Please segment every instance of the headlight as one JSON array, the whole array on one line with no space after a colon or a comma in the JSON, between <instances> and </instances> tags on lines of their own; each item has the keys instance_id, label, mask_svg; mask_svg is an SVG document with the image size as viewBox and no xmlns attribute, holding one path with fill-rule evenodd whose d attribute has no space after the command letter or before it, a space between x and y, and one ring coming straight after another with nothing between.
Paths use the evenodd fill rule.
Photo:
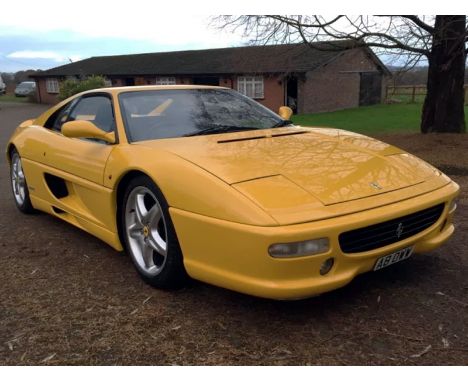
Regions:
<instances>
[{"instance_id":1,"label":"headlight","mask_svg":"<svg viewBox=\"0 0 468 382\"><path fill-rule=\"evenodd\" d=\"M285 258L303 256L313 255L327 252L329 249L329 238L321 238L319 239L309 240L305 241L289 243L280 243L271 245L268 250L269 254L273 257L278 258Z\"/></svg>"}]
</instances>

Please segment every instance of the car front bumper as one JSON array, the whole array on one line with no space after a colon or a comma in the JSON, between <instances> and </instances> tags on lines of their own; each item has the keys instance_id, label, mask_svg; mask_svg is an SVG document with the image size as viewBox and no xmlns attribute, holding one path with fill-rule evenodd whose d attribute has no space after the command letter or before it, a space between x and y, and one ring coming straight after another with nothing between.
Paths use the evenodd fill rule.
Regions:
<instances>
[{"instance_id":1,"label":"car front bumper","mask_svg":"<svg viewBox=\"0 0 468 382\"><path fill-rule=\"evenodd\" d=\"M458 194L459 186L452 182L442 188L420 196L380 207L348 215L303 224L269 227L250 226L212 218L173 208L170 211L184 256L184 264L189 275L194 278L205 282L236 291L261 297L276 299L300 299L323 293L347 285L356 275L372 270L378 258L406 247L414 246L414 253L421 253L431 251L446 242L454 232L453 218L454 210L449 211L451 202ZM341 251L338 239L339 233L389 220L433 206L444 202L444 210L435 224L423 231L407 239L373 250L356 254L346 254ZM330 240L330 249L326 253L302 257L280 259L271 257L268 252L269 246L274 243L283 243L322 238L327 236ZM334 266L328 274L320 276L320 265L330 257L334 257Z\"/></svg>"}]
</instances>

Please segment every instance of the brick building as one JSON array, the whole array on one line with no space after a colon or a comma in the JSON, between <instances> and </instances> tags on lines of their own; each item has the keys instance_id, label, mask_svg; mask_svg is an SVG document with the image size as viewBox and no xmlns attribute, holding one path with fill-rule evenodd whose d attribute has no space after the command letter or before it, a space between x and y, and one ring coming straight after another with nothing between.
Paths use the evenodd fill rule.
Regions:
<instances>
[{"instance_id":1,"label":"brick building","mask_svg":"<svg viewBox=\"0 0 468 382\"><path fill-rule=\"evenodd\" d=\"M305 44L295 44L260 46L139 54L95 57L50 69L33 76L37 83L37 96L40 103L56 104L61 81L70 78L83 78L89 75L104 75L111 86L126 86L152 84L196 84L217 85L232 88L255 99L276 112L281 105L289 105L299 113L323 112L372 104L381 102L386 78L391 73L370 49L364 48L329 50L329 44L321 43L310 46Z\"/></svg>"}]
</instances>

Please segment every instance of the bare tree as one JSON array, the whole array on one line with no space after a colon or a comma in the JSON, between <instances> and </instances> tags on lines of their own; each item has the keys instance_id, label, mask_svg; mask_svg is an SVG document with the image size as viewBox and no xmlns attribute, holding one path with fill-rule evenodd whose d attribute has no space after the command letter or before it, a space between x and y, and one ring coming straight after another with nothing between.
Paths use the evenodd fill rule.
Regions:
<instances>
[{"instance_id":1,"label":"bare tree","mask_svg":"<svg viewBox=\"0 0 468 382\"><path fill-rule=\"evenodd\" d=\"M358 48L366 46L372 48L378 54L384 54L395 62L406 67L415 66L425 60L428 64L427 95L424 102L421 123L421 132L447 132L458 133L465 132L464 103L464 78L468 36L467 20L465 15L453 16L418 16L414 15L392 16L339 16L333 17L294 15L244 15L242 16L221 16L213 18L213 22L220 27L235 30L241 29L245 37L250 37L250 44L264 44L302 42L308 44L312 49L325 50L338 50ZM326 44L316 44L325 40Z\"/></svg>"}]
</instances>

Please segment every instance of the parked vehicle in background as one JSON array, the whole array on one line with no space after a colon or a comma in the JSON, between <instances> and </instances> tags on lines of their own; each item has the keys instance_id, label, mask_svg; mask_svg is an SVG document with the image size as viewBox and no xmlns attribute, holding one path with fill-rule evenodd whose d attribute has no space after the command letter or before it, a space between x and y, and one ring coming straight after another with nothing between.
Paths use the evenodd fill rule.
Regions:
<instances>
[{"instance_id":1,"label":"parked vehicle in background","mask_svg":"<svg viewBox=\"0 0 468 382\"><path fill-rule=\"evenodd\" d=\"M2 78L0 73L0 94L5 94L6 86Z\"/></svg>"},{"instance_id":2,"label":"parked vehicle in background","mask_svg":"<svg viewBox=\"0 0 468 382\"><path fill-rule=\"evenodd\" d=\"M15 96L19 97L23 97L31 95L35 93L36 87L36 83L33 81L24 81L19 84L15 89Z\"/></svg>"}]
</instances>

